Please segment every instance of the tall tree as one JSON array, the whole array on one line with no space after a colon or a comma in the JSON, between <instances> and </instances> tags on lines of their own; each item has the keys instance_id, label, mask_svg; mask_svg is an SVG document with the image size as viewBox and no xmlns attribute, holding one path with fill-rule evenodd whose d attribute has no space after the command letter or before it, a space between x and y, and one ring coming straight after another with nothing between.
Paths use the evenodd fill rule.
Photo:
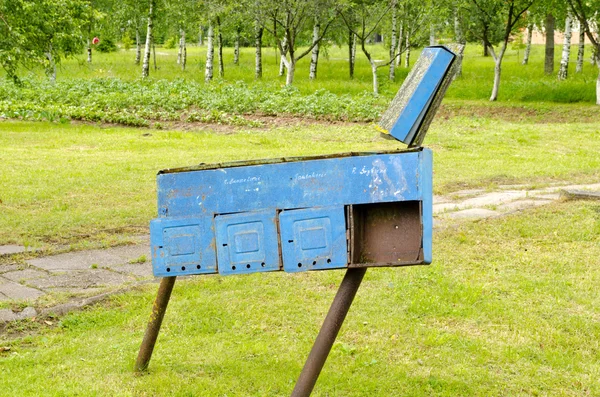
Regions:
<instances>
[{"instance_id":1,"label":"tall tree","mask_svg":"<svg viewBox=\"0 0 600 397\"><path fill-rule=\"evenodd\" d=\"M592 0L588 1L582 0L568 0L569 4L574 16L581 22L583 28L595 51L595 62L598 68L598 76L596 82L596 104L600 106L600 35L596 36L592 30L592 26L598 26L600 23L600 4L600 0Z\"/></svg>"},{"instance_id":2,"label":"tall tree","mask_svg":"<svg viewBox=\"0 0 600 397\"><path fill-rule=\"evenodd\" d=\"M565 19L564 37L562 53L559 71L558 74L558 79L563 80L567 79L568 75L568 69L569 63L571 42L572 30L572 19L570 11Z\"/></svg>"},{"instance_id":3,"label":"tall tree","mask_svg":"<svg viewBox=\"0 0 600 397\"><path fill-rule=\"evenodd\" d=\"M535 0L509 0L500 2L495 0L471 0L473 7L470 8L479 22L480 30L484 32L481 39L493 57L495 65L494 70L494 82L490 101L497 100L499 90L502 67L502 62L511 36L516 30L522 26L523 22L522 16L533 4ZM497 25L503 27L503 36L498 51L495 50L490 38L485 32L484 26Z\"/></svg>"},{"instance_id":4,"label":"tall tree","mask_svg":"<svg viewBox=\"0 0 600 397\"><path fill-rule=\"evenodd\" d=\"M298 60L309 54L315 46L320 43L338 13L337 7L324 7L324 1L314 0L282 0L275 3L269 12L269 16L273 22L273 28L267 28L275 39L280 52L281 58L287 70L286 79L286 86L292 85ZM297 53L299 42L299 38L306 26L310 21L314 21L314 17L318 12L322 12L321 32L318 38L312 41L308 48L300 53ZM287 52L283 45L284 38L287 44Z\"/></svg>"},{"instance_id":5,"label":"tall tree","mask_svg":"<svg viewBox=\"0 0 600 397\"><path fill-rule=\"evenodd\" d=\"M155 14L156 4L156 0L149 0L148 17L147 29L146 40L143 62L142 67L142 78L145 78L149 76L150 59L151 51L153 44L153 26Z\"/></svg>"}]
</instances>

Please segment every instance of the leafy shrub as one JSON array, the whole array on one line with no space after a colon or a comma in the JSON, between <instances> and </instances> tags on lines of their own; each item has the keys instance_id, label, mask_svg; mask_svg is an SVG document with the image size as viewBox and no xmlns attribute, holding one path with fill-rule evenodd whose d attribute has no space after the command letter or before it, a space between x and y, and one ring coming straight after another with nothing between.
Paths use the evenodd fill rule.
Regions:
<instances>
[{"instance_id":1,"label":"leafy shrub","mask_svg":"<svg viewBox=\"0 0 600 397\"><path fill-rule=\"evenodd\" d=\"M170 38L166 40L164 44L164 48L168 49L172 49L176 47L177 42L177 38L175 37L170 37Z\"/></svg>"},{"instance_id":2,"label":"leafy shrub","mask_svg":"<svg viewBox=\"0 0 600 397\"><path fill-rule=\"evenodd\" d=\"M96 48L99 52L106 53L114 52L118 50L118 48L113 40L109 38L103 38L105 39L101 39L99 43L96 47Z\"/></svg>"},{"instance_id":3,"label":"leafy shrub","mask_svg":"<svg viewBox=\"0 0 600 397\"><path fill-rule=\"evenodd\" d=\"M133 42L133 41L129 35L124 35L121 41L121 43L124 49L128 51L129 50L132 48Z\"/></svg>"}]
</instances>

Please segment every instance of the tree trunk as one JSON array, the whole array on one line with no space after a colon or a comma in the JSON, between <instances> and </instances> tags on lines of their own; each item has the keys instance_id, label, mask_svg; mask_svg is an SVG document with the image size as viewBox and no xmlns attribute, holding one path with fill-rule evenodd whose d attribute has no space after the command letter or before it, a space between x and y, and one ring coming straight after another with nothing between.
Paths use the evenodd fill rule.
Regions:
<instances>
[{"instance_id":1,"label":"tree trunk","mask_svg":"<svg viewBox=\"0 0 600 397\"><path fill-rule=\"evenodd\" d=\"M293 82L294 78L296 62L294 59L294 56L291 51L289 52L290 60L288 61L286 56L282 56L282 59L286 60L285 61L285 65L287 70L286 79L286 86L291 86Z\"/></svg>"},{"instance_id":2,"label":"tree trunk","mask_svg":"<svg viewBox=\"0 0 600 397\"><path fill-rule=\"evenodd\" d=\"M319 45L318 43L314 45L312 50L311 57L309 72L309 79L314 80L317 76L317 70L319 54ZM312 42L313 44L319 40L320 26L320 22L316 19L313 29L313 35Z\"/></svg>"},{"instance_id":3,"label":"tree trunk","mask_svg":"<svg viewBox=\"0 0 600 397\"><path fill-rule=\"evenodd\" d=\"M558 80L563 80L567 79L568 75L568 69L569 63L571 42L572 30L571 28L572 20L570 12L565 21L564 39L561 60L558 75Z\"/></svg>"},{"instance_id":4,"label":"tree trunk","mask_svg":"<svg viewBox=\"0 0 600 397\"><path fill-rule=\"evenodd\" d=\"M357 42L357 36L353 33L352 36L350 48L350 59L352 76L350 77L352 78L354 77L355 65L356 58Z\"/></svg>"},{"instance_id":5,"label":"tree trunk","mask_svg":"<svg viewBox=\"0 0 600 397\"><path fill-rule=\"evenodd\" d=\"M390 52L389 79L389 80L394 81L395 79L395 68L396 64L395 62L396 52L397 42L396 44L397 38L397 0L392 0L391 6L392 10L392 24L391 29Z\"/></svg>"},{"instance_id":6,"label":"tree trunk","mask_svg":"<svg viewBox=\"0 0 600 397\"><path fill-rule=\"evenodd\" d=\"M234 61L233 61L235 65L239 65L240 44L240 43L240 27L236 28L236 33L234 41Z\"/></svg>"},{"instance_id":7,"label":"tree trunk","mask_svg":"<svg viewBox=\"0 0 600 397\"><path fill-rule=\"evenodd\" d=\"M283 54L279 54L281 55L281 57L279 65L279 76L283 76L286 66L286 64L283 57L287 56L288 50L287 41L287 37L284 37L282 45L283 49Z\"/></svg>"},{"instance_id":8,"label":"tree trunk","mask_svg":"<svg viewBox=\"0 0 600 397\"><path fill-rule=\"evenodd\" d=\"M153 19L154 13L155 0L150 0L149 5L148 21L147 30L146 40L144 54L142 69L142 77L145 78L149 76L150 59L151 47L153 43Z\"/></svg>"},{"instance_id":9,"label":"tree trunk","mask_svg":"<svg viewBox=\"0 0 600 397\"><path fill-rule=\"evenodd\" d=\"M457 43L465 46L466 42L460 21L459 8L454 6L454 23L455 39ZM462 76L462 67L463 49L460 53L457 60L458 62L458 70L456 71L455 78Z\"/></svg>"},{"instance_id":10,"label":"tree trunk","mask_svg":"<svg viewBox=\"0 0 600 397\"><path fill-rule=\"evenodd\" d=\"M430 33L429 40L430 46L434 46L437 44L436 41L436 32L435 25L432 23L430 23Z\"/></svg>"},{"instance_id":11,"label":"tree trunk","mask_svg":"<svg viewBox=\"0 0 600 397\"><path fill-rule=\"evenodd\" d=\"M87 43L87 61L88 63L92 63L92 51L91 44L91 40L88 36Z\"/></svg>"},{"instance_id":12,"label":"tree trunk","mask_svg":"<svg viewBox=\"0 0 600 397\"><path fill-rule=\"evenodd\" d=\"M140 34L139 29L140 28L136 27L136 50L135 65L139 65L140 64L141 56L141 49Z\"/></svg>"},{"instance_id":13,"label":"tree trunk","mask_svg":"<svg viewBox=\"0 0 600 397\"><path fill-rule=\"evenodd\" d=\"M223 42L221 28L220 18L218 17L217 16L218 40L218 57L219 75L222 79L224 76L223 52Z\"/></svg>"},{"instance_id":14,"label":"tree trunk","mask_svg":"<svg viewBox=\"0 0 600 397\"><path fill-rule=\"evenodd\" d=\"M181 59L181 67L182 71L185 71L187 59L187 55L186 38L185 30L182 30L181 37L182 54Z\"/></svg>"},{"instance_id":15,"label":"tree trunk","mask_svg":"<svg viewBox=\"0 0 600 397\"><path fill-rule=\"evenodd\" d=\"M374 62L375 61L370 60L371 67L372 71L373 87L373 91L376 96L378 95L378 83L377 72L377 68Z\"/></svg>"},{"instance_id":16,"label":"tree trunk","mask_svg":"<svg viewBox=\"0 0 600 397\"><path fill-rule=\"evenodd\" d=\"M157 70L156 53L156 47L154 41L153 41L152 45L153 59L154 64L154 68L155 72Z\"/></svg>"},{"instance_id":17,"label":"tree trunk","mask_svg":"<svg viewBox=\"0 0 600 397\"><path fill-rule=\"evenodd\" d=\"M410 37L410 33L407 29L406 36L406 42L405 46L406 46L405 58L405 62L404 64L405 68L409 68L410 66L410 60L411 46Z\"/></svg>"},{"instance_id":18,"label":"tree trunk","mask_svg":"<svg viewBox=\"0 0 600 397\"><path fill-rule=\"evenodd\" d=\"M501 73L501 67L504 54L505 54L508 43L508 38L506 38L498 55L496 56L493 55L495 63L494 76L494 83L492 93L489 101L496 101L498 96L500 83Z\"/></svg>"},{"instance_id":19,"label":"tree trunk","mask_svg":"<svg viewBox=\"0 0 600 397\"><path fill-rule=\"evenodd\" d=\"M396 54L397 56L395 60L396 65L397 69L401 64L401 58L400 53L401 55L403 51L404 37L404 30L405 32L404 24L405 23L401 22L399 31L397 35L397 45Z\"/></svg>"},{"instance_id":20,"label":"tree trunk","mask_svg":"<svg viewBox=\"0 0 600 397\"><path fill-rule=\"evenodd\" d=\"M576 73L581 73L583 70L584 55L585 49L585 31L583 27L584 26L580 26L579 40L578 53L576 67Z\"/></svg>"},{"instance_id":21,"label":"tree trunk","mask_svg":"<svg viewBox=\"0 0 600 397\"><path fill-rule=\"evenodd\" d=\"M355 45L355 39L354 41L355 36L352 31L348 28L348 50L349 72L349 78L353 80L354 74L354 69L353 48Z\"/></svg>"},{"instance_id":22,"label":"tree trunk","mask_svg":"<svg viewBox=\"0 0 600 397\"><path fill-rule=\"evenodd\" d=\"M527 37L526 46L522 63L523 65L527 65L528 64L531 48L532 42L533 24L529 23L527 27Z\"/></svg>"},{"instance_id":23,"label":"tree trunk","mask_svg":"<svg viewBox=\"0 0 600 397\"><path fill-rule=\"evenodd\" d=\"M50 43L49 45L48 52L45 54L48 61L48 64L46 68L46 73L50 80L53 85L56 81L56 64L52 54L52 44Z\"/></svg>"},{"instance_id":24,"label":"tree trunk","mask_svg":"<svg viewBox=\"0 0 600 397\"><path fill-rule=\"evenodd\" d=\"M262 79L262 44L263 28L260 24L260 22L257 18L255 21L255 79Z\"/></svg>"},{"instance_id":25,"label":"tree trunk","mask_svg":"<svg viewBox=\"0 0 600 397\"><path fill-rule=\"evenodd\" d=\"M207 42L207 56L205 70L205 81L208 82L213 79L213 68L214 46L214 30L213 25L211 20L208 27Z\"/></svg>"},{"instance_id":26,"label":"tree trunk","mask_svg":"<svg viewBox=\"0 0 600 397\"><path fill-rule=\"evenodd\" d=\"M547 14L545 22L545 35L546 39L545 50L545 70L544 68L546 74L554 74L554 40L555 20L552 14Z\"/></svg>"},{"instance_id":27,"label":"tree trunk","mask_svg":"<svg viewBox=\"0 0 600 397\"><path fill-rule=\"evenodd\" d=\"M184 30L180 29L179 45L178 48L177 61L176 61L178 65L181 64L182 54L183 50L182 41L182 37L183 33L181 32Z\"/></svg>"}]
</instances>

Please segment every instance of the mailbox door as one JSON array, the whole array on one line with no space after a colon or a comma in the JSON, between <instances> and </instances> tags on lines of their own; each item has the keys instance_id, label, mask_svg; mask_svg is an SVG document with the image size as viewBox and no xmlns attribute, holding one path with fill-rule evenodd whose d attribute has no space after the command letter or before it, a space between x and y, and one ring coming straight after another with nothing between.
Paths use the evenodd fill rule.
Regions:
<instances>
[{"instance_id":1,"label":"mailbox door","mask_svg":"<svg viewBox=\"0 0 600 397\"><path fill-rule=\"evenodd\" d=\"M220 274L232 274L249 273L280 270L279 265L279 254L275 210L270 211L250 212L217 216L215 219L218 262L218 270Z\"/></svg>"},{"instance_id":2,"label":"mailbox door","mask_svg":"<svg viewBox=\"0 0 600 397\"><path fill-rule=\"evenodd\" d=\"M177 219L159 218L152 221L150 225L151 247L153 262L153 274L158 277L167 277L183 275L216 273L216 254L214 248L214 230L211 217L196 219Z\"/></svg>"},{"instance_id":3,"label":"mailbox door","mask_svg":"<svg viewBox=\"0 0 600 397\"><path fill-rule=\"evenodd\" d=\"M301 209L281 212L279 217L280 221L282 252L284 270L288 272L340 268L346 267L348 262L347 257L347 250L346 227L344 206L338 207Z\"/></svg>"}]
</instances>

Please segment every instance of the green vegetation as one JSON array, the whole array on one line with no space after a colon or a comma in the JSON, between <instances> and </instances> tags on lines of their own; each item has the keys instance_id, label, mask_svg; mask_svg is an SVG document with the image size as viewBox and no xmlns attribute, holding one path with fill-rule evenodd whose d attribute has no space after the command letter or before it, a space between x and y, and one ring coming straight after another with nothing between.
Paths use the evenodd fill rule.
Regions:
<instances>
[{"instance_id":1,"label":"green vegetation","mask_svg":"<svg viewBox=\"0 0 600 397\"><path fill-rule=\"evenodd\" d=\"M0 80L0 117L28 120L45 120L55 122L73 120L115 123L133 126L147 126L155 122L199 122L235 125L256 125L249 115L289 115L328 120L375 121L386 107L407 74L406 68L399 69L394 83L386 79L386 68L380 69L380 97L375 97L371 92L370 68L366 59L357 55L355 78L349 81L343 50L333 46L328 49L329 59L321 60L318 80L310 81L301 71L308 69L308 59L299 61L296 83L293 87L284 87L285 77L279 77L274 50L265 50L264 81L253 81L253 59L251 49L242 50L240 66L231 65L233 55L230 49L226 51L226 79L206 84L200 66L205 63L203 49L195 47L189 50L190 67L182 72L176 63L176 50L159 49L157 56L160 69L155 72L152 79L140 80L138 67L133 64L134 51L105 54L96 54L94 64L88 65L82 59L65 61L61 65L56 84L51 83L43 76L33 74L22 79L22 87L5 80ZM543 48L534 46L530 65L522 66L518 51L509 51L504 62L503 80L500 92L500 102L594 103L595 94L594 89L595 70L587 64L583 74L578 74L566 81L558 82L554 76L544 76L541 60ZM452 84L447 96L448 100L485 100L489 95L493 73L493 59L479 55L480 48L471 45L467 50L463 75ZM385 48L375 45L372 50L375 57L385 60Z\"/></svg>"},{"instance_id":2,"label":"green vegetation","mask_svg":"<svg viewBox=\"0 0 600 397\"><path fill-rule=\"evenodd\" d=\"M597 292L600 274L596 258L600 257L600 208L598 204L568 202L492 221L466 224L435 236L434 264L428 267L369 270L356 300L315 389L315 396L351 396L382 395L438 396L543 395L578 396L600 394L600 325L600 299ZM148 286L139 291L115 297L103 306L68 315L34 335L0 343L11 350L0 354L0 390L7 395L182 396L186 395L271 396L289 395L341 277L341 270L293 275L270 274L230 277L199 277L177 282L148 375L134 376L132 369L157 286Z\"/></svg>"},{"instance_id":3,"label":"green vegetation","mask_svg":"<svg viewBox=\"0 0 600 397\"><path fill-rule=\"evenodd\" d=\"M82 248L92 241L113 245L116 237L146 230L149 220L155 216L155 174L160 169L192 165L196 163L353 151L399 148L402 144L382 140L373 127L367 124L303 124L292 119L289 124L265 129L221 127L211 131L152 130L73 124L6 122L0 123L0 159L6 172L0 173L0 241L7 243L27 243L35 246L57 243L75 243ZM435 151L434 187L437 193L446 193L468 187L491 187L514 183L534 185L567 180L585 182L598 179L600 167L598 131L599 123L593 116L584 123L573 122L569 115L595 110L594 106L528 107L536 122L519 121L522 109L503 107L479 107L475 104L453 104L445 110L433 125L425 143ZM484 115L486 111L500 113L492 117ZM548 122L555 117L560 120L556 123ZM451 118L448 112L460 114ZM546 122L540 128L539 120Z\"/></svg>"}]
</instances>

